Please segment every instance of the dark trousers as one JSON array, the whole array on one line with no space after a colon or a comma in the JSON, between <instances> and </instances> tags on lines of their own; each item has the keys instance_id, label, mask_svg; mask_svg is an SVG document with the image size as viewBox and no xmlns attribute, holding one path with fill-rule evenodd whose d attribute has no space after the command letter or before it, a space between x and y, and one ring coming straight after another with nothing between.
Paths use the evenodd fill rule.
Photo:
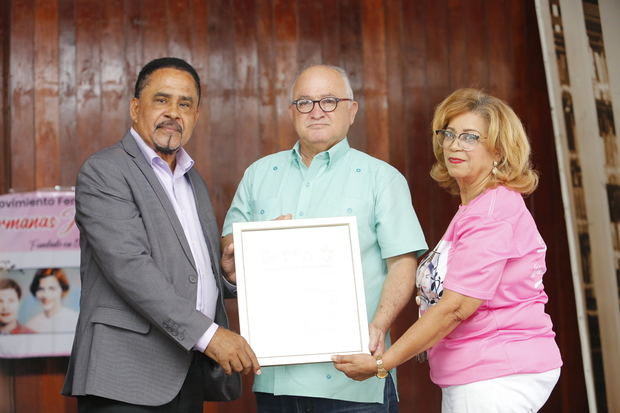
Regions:
<instances>
[{"instance_id":1,"label":"dark trousers","mask_svg":"<svg viewBox=\"0 0 620 413\"><path fill-rule=\"evenodd\" d=\"M147 406L131 404L96 396L87 395L78 397L78 412L81 413L203 413L203 402L202 373L198 364L198 354L196 354L193 359L189 370L185 380L177 396L170 402L164 405L158 406Z\"/></svg>"},{"instance_id":2,"label":"dark trousers","mask_svg":"<svg viewBox=\"0 0 620 413\"><path fill-rule=\"evenodd\" d=\"M398 413L398 403L395 387L391 375L386 378L384 393L384 403L364 403L322 398L295 396L278 396L268 393L256 393L257 409L258 413L354 413Z\"/></svg>"}]
</instances>

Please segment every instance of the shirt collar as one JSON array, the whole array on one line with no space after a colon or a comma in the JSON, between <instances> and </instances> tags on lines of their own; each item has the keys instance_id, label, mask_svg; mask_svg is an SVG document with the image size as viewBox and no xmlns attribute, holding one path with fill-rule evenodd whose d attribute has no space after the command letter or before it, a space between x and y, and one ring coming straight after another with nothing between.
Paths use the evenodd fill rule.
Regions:
<instances>
[{"instance_id":1,"label":"shirt collar","mask_svg":"<svg viewBox=\"0 0 620 413\"><path fill-rule=\"evenodd\" d=\"M151 166L168 164L149 146L146 143L135 130L131 127L130 132L134 138L139 148ZM183 175L189 171L193 166L194 162L185 149L181 147L176 154L176 161L175 176L179 172Z\"/></svg>"},{"instance_id":2,"label":"shirt collar","mask_svg":"<svg viewBox=\"0 0 620 413\"><path fill-rule=\"evenodd\" d=\"M343 157L350 148L347 137L346 137L340 141L328 150L320 153L316 156L326 156L328 164L335 162L339 159ZM301 163L302 162L300 150L300 143L298 140L291 151L293 158L294 159Z\"/></svg>"}]
</instances>

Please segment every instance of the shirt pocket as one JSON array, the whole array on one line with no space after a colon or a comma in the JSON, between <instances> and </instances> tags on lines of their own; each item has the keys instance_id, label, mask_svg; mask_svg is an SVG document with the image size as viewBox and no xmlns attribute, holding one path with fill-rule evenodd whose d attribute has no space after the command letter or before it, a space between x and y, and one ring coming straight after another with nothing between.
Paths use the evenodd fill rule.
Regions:
<instances>
[{"instance_id":1,"label":"shirt pocket","mask_svg":"<svg viewBox=\"0 0 620 413\"><path fill-rule=\"evenodd\" d=\"M276 198L268 198L264 199L256 199L252 207L252 221L261 221L272 220L283 214L280 201Z\"/></svg>"},{"instance_id":2,"label":"shirt pocket","mask_svg":"<svg viewBox=\"0 0 620 413\"><path fill-rule=\"evenodd\" d=\"M355 216L357 220L358 229L362 230L365 229L369 229L374 227L374 209L372 204L366 200L353 197L340 197L330 203L330 210L328 215L336 217L345 216Z\"/></svg>"}]
</instances>

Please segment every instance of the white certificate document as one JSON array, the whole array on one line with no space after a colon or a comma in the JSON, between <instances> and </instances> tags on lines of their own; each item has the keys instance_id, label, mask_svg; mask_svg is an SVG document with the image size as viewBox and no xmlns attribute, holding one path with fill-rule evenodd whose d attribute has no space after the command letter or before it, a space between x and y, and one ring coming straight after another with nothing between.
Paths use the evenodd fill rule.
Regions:
<instances>
[{"instance_id":1,"label":"white certificate document","mask_svg":"<svg viewBox=\"0 0 620 413\"><path fill-rule=\"evenodd\" d=\"M368 327L356 217L327 218L253 222L233 224L239 315L241 335L248 341L262 366L332 361L330 356L338 354L368 353Z\"/></svg>"}]
</instances>

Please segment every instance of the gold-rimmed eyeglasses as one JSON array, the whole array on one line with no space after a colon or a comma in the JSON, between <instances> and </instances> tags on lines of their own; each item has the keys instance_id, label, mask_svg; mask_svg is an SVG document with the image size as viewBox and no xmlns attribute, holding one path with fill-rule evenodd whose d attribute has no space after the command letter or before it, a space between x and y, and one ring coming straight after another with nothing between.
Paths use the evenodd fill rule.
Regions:
<instances>
[{"instance_id":1,"label":"gold-rimmed eyeglasses","mask_svg":"<svg viewBox=\"0 0 620 413\"><path fill-rule=\"evenodd\" d=\"M443 147L449 147L456 140L460 148L465 151L471 151L475 148L479 141L483 138L476 134L468 132L465 132L458 134L456 132L446 129L440 129L434 131L436 135L440 138L440 142Z\"/></svg>"}]
</instances>

